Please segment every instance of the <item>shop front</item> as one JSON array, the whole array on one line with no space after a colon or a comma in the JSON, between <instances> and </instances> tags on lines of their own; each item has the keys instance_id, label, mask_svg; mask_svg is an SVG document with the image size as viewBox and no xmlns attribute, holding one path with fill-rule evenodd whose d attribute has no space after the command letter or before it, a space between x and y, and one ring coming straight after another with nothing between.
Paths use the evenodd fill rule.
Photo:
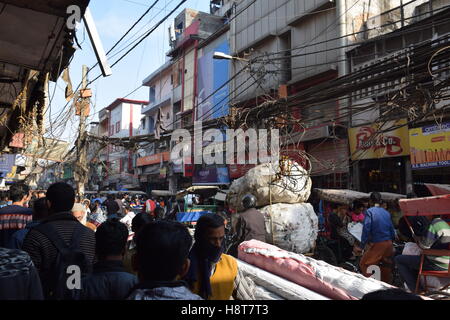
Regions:
<instances>
[{"instance_id":1,"label":"shop front","mask_svg":"<svg viewBox=\"0 0 450 320\"><path fill-rule=\"evenodd\" d=\"M142 187L149 193L153 190L168 190L168 186L167 175L169 170L168 163L170 159L170 155L169 152L163 152L155 154L149 156L143 157L137 159L137 165L139 172L139 180Z\"/></svg>"},{"instance_id":2,"label":"shop front","mask_svg":"<svg viewBox=\"0 0 450 320\"><path fill-rule=\"evenodd\" d=\"M405 118L397 121L391 121L383 123L377 123L348 129L349 141L353 172L352 177L352 183L353 189L364 192L370 192L374 191L406 194L412 190L412 180L410 160L409 158L410 150L408 134L408 129Z\"/></svg>"},{"instance_id":3,"label":"shop front","mask_svg":"<svg viewBox=\"0 0 450 320\"><path fill-rule=\"evenodd\" d=\"M309 159L310 165L311 178L313 183L313 188L338 189L347 189L348 187L349 166L348 153L348 141L345 139L330 139L317 143L309 143L307 146L307 154Z\"/></svg>"},{"instance_id":4,"label":"shop front","mask_svg":"<svg viewBox=\"0 0 450 320\"><path fill-rule=\"evenodd\" d=\"M327 124L322 124L306 128L304 131L294 133L293 138L297 151L294 153L296 161L306 168L310 170L311 177L314 188L342 188L346 189L348 186L348 142L345 134L335 132L337 128ZM288 146L288 150L293 148Z\"/></svg>"},{"instance_id":5,"label":"shop front","mask_svg":"<svg viewBox=\"0 0 450 320\"><path fill-rule=\"evenodd\" d=\"M427 185L432 184L449 184L450 178L450 121L439 125L435 123L416 128L409 129L409 137L411 152L411 158L412 174L414 182L414 192L419 196L428 196L434 194Z\"/></svg>"}]
</instances>

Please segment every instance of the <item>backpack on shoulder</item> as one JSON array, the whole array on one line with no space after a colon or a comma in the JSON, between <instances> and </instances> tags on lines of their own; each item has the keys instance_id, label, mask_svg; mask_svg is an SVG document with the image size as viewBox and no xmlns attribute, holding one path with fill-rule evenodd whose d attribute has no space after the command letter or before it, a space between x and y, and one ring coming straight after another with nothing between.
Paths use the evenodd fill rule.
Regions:
<instances>
[{"instance_id":1,"label":"backpack on shoulder","mask_svg":"<svg viewBox=\"0 0 450 320\"><path fill-rule=\"evenodd\" d=\"M81 280L82 276L88 273L90 264L86 256L81 250L80 245L80 240L87 229L81 224L75 228L69 245L67 244L58 233L55 227L48 223L37 225L36 229L47 237L57 249L57 254L55 262L49 272L43 276L41 280L45 298L51 300L72 300L77 299L81 291Z\"/></svg>"}]
</instances>

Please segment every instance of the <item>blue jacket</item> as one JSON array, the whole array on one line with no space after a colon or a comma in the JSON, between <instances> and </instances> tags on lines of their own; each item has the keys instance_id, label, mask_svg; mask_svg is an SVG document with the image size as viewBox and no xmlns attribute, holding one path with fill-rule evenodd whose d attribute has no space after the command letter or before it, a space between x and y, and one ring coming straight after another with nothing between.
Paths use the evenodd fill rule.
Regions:
<instances>
[{"instance_id":1,"label":"blue jacket","mask_svg":"<svg viewBox=\"0 0 450 320\"><path fill-rule=\"evenodd\" d=\"M40 221L33 221L29 223L28 223L25 228L17 231L13 234L7 247L13 249L17 249L21 250L25 238L29 231L34 227L40 224Z\"/></svg>"},{"instance_id":2,"label":"blue jacket","mask_svg":"<svg viewBox=\"0 0 450 320\"><path fill-rule=\"evenodd\" d=\"M93 265L93 272L81 280L81 290L79 298L82 300L124 300L129 294L138 281L136 276L126 272L124 267L122 261L101 261Z\"/></svg>"},{"instance_id":3,"label":"blue jacket","mask_svg":"<svg viewBox=\"0 0 450 320\"><path fill-rule=\"evenodd\" d=\"M361 248L364 248L368 242L372 243L376 243L389 240L395 240L395 231L392 222L390 213L384 209L380 207L372 207L367 209L363 223L363 230L361 240Z\"/></svg>"}]
</instances>

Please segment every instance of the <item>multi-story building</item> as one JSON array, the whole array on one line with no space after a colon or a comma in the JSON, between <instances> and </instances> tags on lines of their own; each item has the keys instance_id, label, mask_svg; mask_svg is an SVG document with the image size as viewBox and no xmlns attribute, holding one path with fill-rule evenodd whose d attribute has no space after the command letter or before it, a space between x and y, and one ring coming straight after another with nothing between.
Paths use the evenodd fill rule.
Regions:
<instances>
[{"instance_id":1,"label":"multi-story building","mask_svg":"<svg viewBox=\"0 0 450 320\"><path fill-rule=\"evenodd\" d=\"M450 179L450 113L442 109L450 103L445 93L449 88L449 83L442 85L450 76L448 58L437 55L432 59L434 53L450 45L450 1L434 0L430 1L413 1L405 5L398 1L394 1L397 5L388 12L374 16L368 20L365 28L370 29L371 21L381 21L386 26L379 31L370 30L359 35L365 41L348 52L348 60L351 72L355 74L366 68L380 66L377 71L369 72L362 81L371 81L384 76L387 80L377 81L363 89L355 91L350 98L353 106L349 125L350 151L353 162L352 169L352 183L355 188L364 191L386 191L406 194L413 192L422 196L430 195L425 185L447 183ZM376 136L379 128L386 131ZM400 68L401 72L394 72ZM388 129L395 126L395 130Z\"/></svg>"},{"instance_id":2,"label":"multi-story building","mask_svg":"<svg viewBox=\"0 0 450 320\"><path fill-rule=\"evenodd\" d=\"M141 121L140 132L141 135L152 135L158 139L156 142L144 143L136 164L139 178L141 185L148 191L156 189L167 189L169 184L167 181L169 144L171 138L163 135L172 130L174 126L173 103L173 89L172 60L167 62L142 81L143 85L149 88L149 103L142 110L143 117Z\"/></svg>"},{"instance_id":3,"label":"multi-story building","mask_svg":"<svg viewBox=\"0 0 450 320\"><path fill-rule=\"evenodd\" d=\"M148 104L148 101L141 101L119 98L99 112L99 134L107 136L111 138L125 138L135 136L139 134L142 117L142 108ZM114 145L109 145L99 154L99 159L100 163L105 164L104 168L102 189L109 188L113 190L140 188L137 176L134 171L135 165L135 157L133 153L125 148Z\"/></svg>"},{"instance_id":4,"label":"multi-story building","mask_svg":"<svg viewBox=\"0 0 450 320\"><path fill-rule=\"evenodd\" d=\"M277 1L261 0L257 1L241 0L236 2L230 22L232 69L230 96L231 103L240 107L252 108L265 102L285 96L301 95L305 92L310 92L328 82L346 75L354 70L355 66L350 64L346 53L359 44L367 42L371 38L382 36L400 28L415 19L417 14L428 8L430 1L338 0L334 1L316 0L281 0ZM345 188L352 186L349 156L349 148L347 128L350 120L346 109L349 105L348 98L344 97L328 99L324 97L323 101L307 105L299 101L289 109L291 120L297 119L302 126L294 126L289 135L288 143L282 144L282 152L293 148L300 152L305 151L311 162L311 171L314 187ZM433 10L421 16L433 14ZM250 72L241 72L244 68ZM387 47L392 43L386 42Z\"/></svg>"},{"instance_id":5,"label":"multi-story building","mask_svg":"<svg viewBox=\"0 0 450 320\"><path fill-rule=\"evenodd\" d=\"M191 185L193 172L186 166L176 166L170 161L170 136L163 134L176 129L191 127L195 119L201 119L198 110L207 110L196 107L201 104L203 108L207 108L205 98L216 88L221 85L220 81L226 82L229 75L227 68L213 69L212 52L207 43L214 43L217 39L223 42L219 50L226 51L229 46L227 37L218 38L225 32L216 32L224 26L223 17L185 8L174 20L173 27L170 28L171 35L170 44L171 48L168 55L171 59L155 71L143 81L143 85L149 87L149 103L143 110L144 118L141 124L140 134L153 134L158 140L154 143L146 143L137 162L140 181L148 191L155 189L162 189L175 191L182 187ZM223 73L220 77L214 77L219 70ZM212 115L218 118L220 114L216 113ZM226 115L226 109L221 113ZM214 35L213 39L209 39L211 35ZM207 53L209 57L202 57ZM227 61L221 63L227 65Z\"/></svg>"}]
</instances>

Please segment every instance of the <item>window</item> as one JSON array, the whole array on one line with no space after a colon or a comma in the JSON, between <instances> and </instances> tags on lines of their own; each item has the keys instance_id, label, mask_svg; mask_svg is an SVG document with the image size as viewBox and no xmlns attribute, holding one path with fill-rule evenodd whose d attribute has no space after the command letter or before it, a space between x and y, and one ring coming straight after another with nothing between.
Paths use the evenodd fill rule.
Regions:
<instances>
[{"instance_id":1,"label":"window","mask_svg":"<svg viewBox=\"0 0 450 320\"><path fill-rule=\"evenodd\" d=\"M154 130L154 126L155 122L153 117L149 117L148 120L149 118L149 124L148 129L149 127L149 131L151 134Z\"/></svg>"},{"instance_id":2,"label":"window","mask_svg":"<svg viewBox=\"0 0 450 320\"><path fill-rule=\"evenodd\" d=\"M114 133L114 125L111 125L109 129L109 135L113 135Z\"/></svg>"},{"instance_id":3,"label":"window","mask_svg":"<svg viewBox=\"0 0 450 320\"><path fill-rule=\"evenodd\" d=\"M168 112L166 116L166 119L169 120L170 120L170 112Z\"/></svg>"},{"instance_id":4,"label":"window","mask_svg":"<svg viewBox=\"0 0 450 320\"><path fill-rule=\"evenodd\" d=\"M120 132L120 121L119 121L117 122L116 123L116 133Z\"/></svg>"},{"instance_id":5,"label":"window","mask_svg":"<svg viewBox=\"0 0 450 320\"><path fill-rule=\"evenodd\" d=\"M176 27L175 31L176 37L177 40L182 34L184 30L183 29L183 22L180 22Z\"/></svg>"},{"instance_id":6,"label":"window","mask_svg":"<svg viewBox=\"0 0 450 320\"><path fill-rule=\"evenodd\" d=\"M144 118L142 119L141 120L141 126L143 130L145 130L146 124L146 119Z\"/></svg>"},{"instance_id":7,"label":"window","mask_svg":"<svg viewBox=\"0 0 450 320\"><path fill-rule=\"evenodd\" d=\"M150 103L152 103L156 101L156 93L155 86L151 86L153 87L150 87L150 91L149 96Z\"/></svg>"}]
</instances>

